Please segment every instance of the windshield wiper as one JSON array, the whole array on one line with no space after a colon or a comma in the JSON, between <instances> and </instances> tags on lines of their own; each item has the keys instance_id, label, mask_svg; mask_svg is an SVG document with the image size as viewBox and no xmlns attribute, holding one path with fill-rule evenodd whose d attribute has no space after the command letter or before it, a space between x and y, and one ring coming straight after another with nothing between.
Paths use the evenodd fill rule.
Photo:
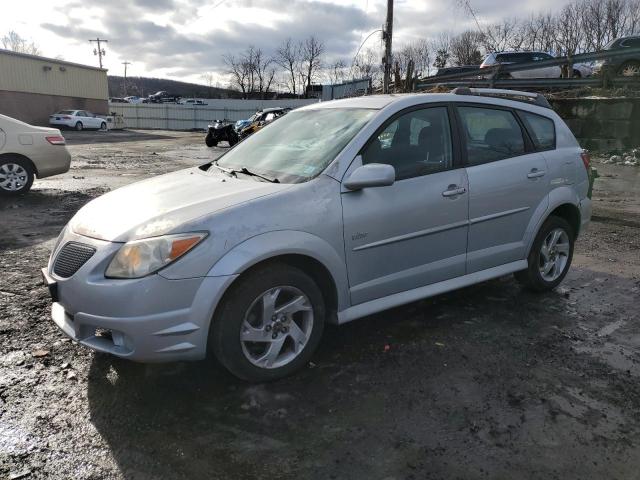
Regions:
<instances>
[{"instance_id":1,"label":"windshield wiper","mask_svg":"<svg viewBox=\"0 0 640 480\"><path fill-rule=\"evenodd\" d=\"M239 170L233 170L234 172L238 172L246 175L253 176L263 179L272 183L280 183L280 181L276 178L272 178L253 172L249 171L246 167L243 167Z\"/></svg>"},{"instance_id":2,"label":"windshield wiper","mask_svg":"<svg viewBox=\"0 0 640 480\"><path fill-rule=\"evenodd\" d=\"M223 167L219 165L217 161L213 161L211 164L223 172L224 172L230 175L231 176L237 177L236 172L235 170Z\"/></svg>"}]
</instances>

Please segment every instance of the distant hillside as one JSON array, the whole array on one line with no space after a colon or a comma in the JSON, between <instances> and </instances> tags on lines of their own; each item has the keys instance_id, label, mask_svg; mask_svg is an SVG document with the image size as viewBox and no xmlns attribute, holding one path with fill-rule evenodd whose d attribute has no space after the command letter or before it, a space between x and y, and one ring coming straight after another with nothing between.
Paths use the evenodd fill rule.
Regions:
<instances>
[{"instance_id":1,"label":"distant hillside","mask_svg":"<svg viewBox=\"0 0 640 480\"><path fill-rule=\"evenodd\" d=\"M240 98L239 93L233 90L171 80L158 78L136 77L127 77L127 95L147 96L161 90L184 97L209 98ZM123 77L108 75L109 97L120 97L124 96L123 87Z\"/></svg>"}]
</instances>

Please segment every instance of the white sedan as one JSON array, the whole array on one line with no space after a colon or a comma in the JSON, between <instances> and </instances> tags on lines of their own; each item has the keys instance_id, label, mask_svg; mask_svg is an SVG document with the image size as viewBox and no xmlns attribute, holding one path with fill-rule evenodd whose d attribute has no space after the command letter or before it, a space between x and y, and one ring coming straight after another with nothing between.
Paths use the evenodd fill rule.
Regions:
<instances>
[{"instance_id":1,"label":"white sedan","mask_svg":"<svg viewBox=\"0 0 640 480\"><path fill-rule=\"evenodd\" d=\"M82 110L63 110L54 114L49 117L49 124L53 126L65 127L72 128L79 131L85 129L96 129L107 130L107 120L90 112Z\"/></svg>"},{"instance_id":2,"label":"white sedan","mask_svg":"<svg viewBox=\"0 0 640 480\"><path fill-rule=\"evenodd\" d=\"M26 193L31 187L35 177L42 178L67 172L70 167L71 157L65 145L65 140L58 129L39 127L33 126L12 118L0 114L0 196L16 195Z\"/></svg>"}]
</instances>

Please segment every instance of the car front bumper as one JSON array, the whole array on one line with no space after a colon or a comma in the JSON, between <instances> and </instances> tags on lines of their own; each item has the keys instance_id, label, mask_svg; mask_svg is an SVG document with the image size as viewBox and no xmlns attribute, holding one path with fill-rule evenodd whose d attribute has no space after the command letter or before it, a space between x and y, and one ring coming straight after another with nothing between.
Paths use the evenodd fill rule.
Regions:
<instances>
[{"instance_id":1,"label":"car front bumper","mask_svg":"<svg viewBox=\"0 0 640 480\"><path fill-rule=\"evenodd\" d=\"M140 279L109 279L103 276L106 266L121 245L92 239L67 233L59 246L71 241L77 241L96 247L96 253L70 278L60 278L53 273L53 261L42 272L44 281L52 296L52 320L70 338L94 350L141 362L159 362L202 359L206 356L209 327L215 308L223 293L236 276L203 277L178 280L169 280L156 273Z\"/></svg>"}]
</instances>

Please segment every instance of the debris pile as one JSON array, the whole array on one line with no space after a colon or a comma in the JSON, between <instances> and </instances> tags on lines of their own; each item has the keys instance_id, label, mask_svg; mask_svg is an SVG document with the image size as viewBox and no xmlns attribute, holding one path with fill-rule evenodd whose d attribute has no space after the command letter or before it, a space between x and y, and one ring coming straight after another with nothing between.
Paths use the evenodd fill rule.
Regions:
<instances>
[{"instance_id":1,"label":"debris pile","mask_svg":"<svg viewBox=\"0 0 640 480\"><path fill-rule=\"evenodd\" d=\"M640 166L640 148L636 148L620 155L613 155L608 158L604 158L601 163L606 164L611 164L629 166Z\"/></svg>"}]
</instances>

